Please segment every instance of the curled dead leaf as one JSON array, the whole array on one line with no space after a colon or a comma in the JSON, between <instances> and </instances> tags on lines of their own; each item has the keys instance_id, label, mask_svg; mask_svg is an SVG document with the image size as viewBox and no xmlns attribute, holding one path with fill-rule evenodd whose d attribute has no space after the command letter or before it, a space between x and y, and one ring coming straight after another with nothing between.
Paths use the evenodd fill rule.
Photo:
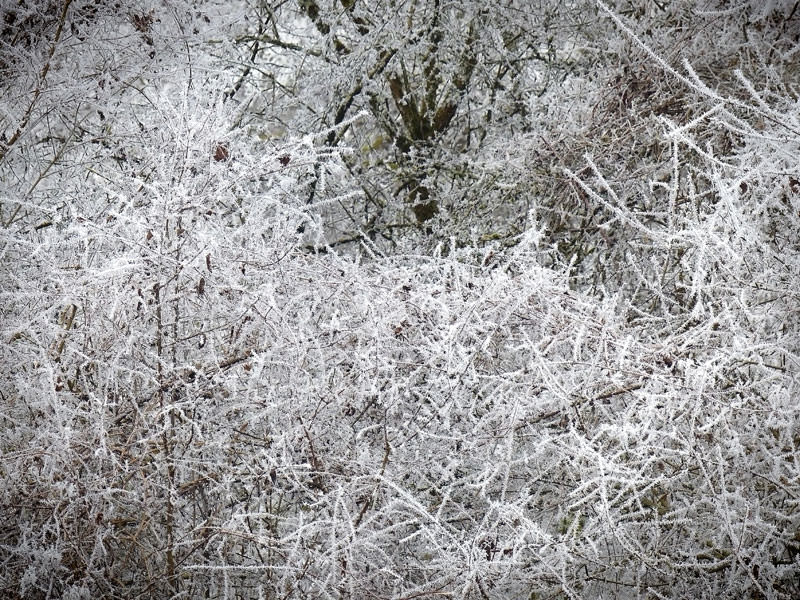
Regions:
<instances>
[{"instance_id":1,"label":"curled dead leaf","mask_svg":"<svg viewBox=\"0 0 800 600\"><path fill-rule=\"evenodd\" d=\"M229 152L229 148L227 144L223 142L219 142L216 146L213 158L216 162L220 162L227 161L230 155Z\"/></svg>"}]
</instances>

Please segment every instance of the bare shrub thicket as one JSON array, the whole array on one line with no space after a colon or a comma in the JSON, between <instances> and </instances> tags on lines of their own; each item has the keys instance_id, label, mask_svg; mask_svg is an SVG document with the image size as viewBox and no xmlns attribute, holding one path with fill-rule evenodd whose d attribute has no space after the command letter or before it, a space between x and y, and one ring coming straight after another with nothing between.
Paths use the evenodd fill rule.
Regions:
<instances>
[{"instance_id":1,"label":"bare shrub thicket","mask_svg":"<svg viewBox=\"0 0 800 600\"><path fill-rule=\"evenodd\" d=\"M797 220L800 203L795 5L732 7L687 2L607 4L386 2L370 13L359 1L262 3L96 3L71 1L4 8L0 45L3 98L0 131L1 374L0 379L0 590L9 598L753 598L797 598L800 551L797 379Z\"/></svg>"}]
</instances>

